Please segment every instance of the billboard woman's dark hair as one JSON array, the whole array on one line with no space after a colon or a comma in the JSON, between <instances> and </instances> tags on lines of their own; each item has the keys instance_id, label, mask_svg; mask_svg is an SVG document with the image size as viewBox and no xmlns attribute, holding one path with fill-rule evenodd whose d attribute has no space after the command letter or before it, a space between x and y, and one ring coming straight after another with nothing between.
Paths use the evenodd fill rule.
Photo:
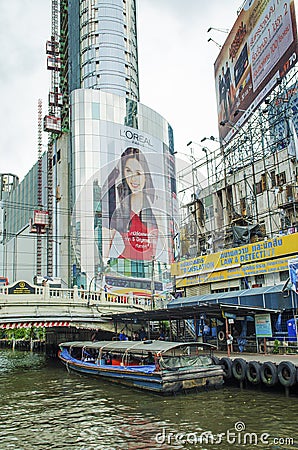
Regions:
<instances>
[{"instance_id":1,"label":"billboard woman's dark hair","mask_svg":"<svg viewBox=\"0 0 298 450\"><path fill-rule=\"evenodd\" d=\"M155 192L147 161L145 157L139 149L133 147L129 147L121 154L120 163L120 167L115 167L108 177L106 189L108 193L109 221L110 228L115 229L120 232L125 232L129 229L131 208L130 199L131 190L127 183L124 173L126 162L130 159L136 159L140 164L144 172L145 179L143 207L140 213L140 219L144 224L156 226L156 220L153 213L148 199L153 202L155 198ZM120 183L117 187L117 190L120 201L119 207L116 207L116 181L120 173L122 178Z\"/></svg>"}]
</instances>

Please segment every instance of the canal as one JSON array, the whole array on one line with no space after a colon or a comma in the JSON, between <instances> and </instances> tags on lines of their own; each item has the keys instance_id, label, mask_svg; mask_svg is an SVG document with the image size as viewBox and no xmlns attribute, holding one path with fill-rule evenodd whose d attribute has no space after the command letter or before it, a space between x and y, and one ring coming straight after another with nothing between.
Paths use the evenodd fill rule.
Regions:
<instances>
[{"instance_id":1,"label":"canal","mask_svg":"<svg viewBox=\"0 0 298 450\"><path fill-rule=\"evenodd\" d=\"M191 449L221 449L228 450L236 448L285 449L298 448L298 438L297 423L298 416L297 395L284 396L283 391L249 389L241 390L236 387L225 387L221 389L168 397L163 397L80 376L76 374L69 374L59 361L48 359L44 355L6 350L0 350L0 450L58 449L92 450Z\"/></svg>"}]
</instances>

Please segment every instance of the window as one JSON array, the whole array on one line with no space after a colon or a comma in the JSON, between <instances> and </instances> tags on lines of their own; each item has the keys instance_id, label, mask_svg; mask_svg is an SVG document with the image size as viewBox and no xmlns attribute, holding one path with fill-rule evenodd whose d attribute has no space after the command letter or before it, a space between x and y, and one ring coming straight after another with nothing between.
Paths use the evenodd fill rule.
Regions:
<instances>
[{"instance_id":1,"label":"window","mask_svg":"<svg viewBox=\"0 0 298 450\"><path fill-rule=\"evenodd\" d=\"M261 275L255 275L255 284L259 286L260 287L264 284L265 280L265 278L263 274L259 274Z\"/></svg>"},{"instance_id":2,"label":"window","mask_svg":"<svg viewBox=\"0 0 298 450\"><path fill-rule=\"evenodd\" d=\"M261 175L261 180L257 183L255 185L255 193L258 194L262 193L263 192L267 189L267 180L266 175L265 173Z\"/></svg>"},{"instance_id":3,"label":"window","mask_svg":"<svg viewBox=\"0 0 298 450\"><path fill-rule=\"evenodd\" d=\"M198 206L198 211L197 209L198 218L201 224L203 225L204 223L204 206L203 204L200 200L197 202Z\"/></svg>"},{"instance_id":4,"label":"window","mask_svg":"<svg viewBox=\"0 0 298 450\"><path fill-rule=\"evenodd\" d=\"M213 204L212 194L210 195L205 197L204 201L205 205L205 207L209 207L214 205Z\"/></svg>"},{"instance_id":5,"label":"window","mask_svg":"<svg viewBox=\"0 0 298 450\"><path fill-rule=\"evenodd\" d=\"M274 187L276 186L276 175L275 171L271 171L270 174L271 182L271 186Z\"/></svg>"},{"instance_id":6,"label":"window","mask_svg":"<svg viewBox=\"0 0 298 450\"><path fill-rule=\"evenodd\" d=\"M241 199L240 200L240 208L242 216L246 216L247 215L246 204L246 200L247 199L243 198Z\"/></svg>"},{"instance_id":7,"label":"window","mask_svg":"<svg viewBox=\"0 0 298 450\"><path fill-rule=\"evenodd\" d=\"M138 274L137 269L137 265L136 261L131 261L131 270L132 276L137 276ZM136 287L135 285L134 287Z\"/></svg>"},{"instance_id":8,"label":"window","mask_svg":"<svg viewBox=\"0 0 298 450\"><path fill-rule=\"evenodd\" d=\"M280 272L280 281L283 282L287 281L289 277L289 271L287 270L285 271Z\"/></svg>"},{"instance_id":9,"label":"window","mask_svg":"<svg viewBox=\"0 0 298 450\"><path fill-rule=\"evenodd\" d=\"M262 183L261 181L255 184L255 193L258 194L262 193Z\"/></svg>"},{"instance_id":10,"label":"window","mask_svg":"<svg viewBox=\"0 0 298 450\"><path fill-rule=\"evenodd\" d=\"M276 175L276 184L279 186L281 186L285 184L286 182L286 176L285 172L283 172L281 173Z\"/></svg>"},{"instance_id":11,"label":"window","mask_svg":"<svg viewBox=\"0 0 298 450\"><path fill-rule=\"evenodd\" d=\"M100 119L100 107L99 103L92 102L92 118L95 119Z\"/></svg>"},{"instance_id":12,"label":"window","mask_svg":"<svg viewBox=\"0 0 298 450\"><path fill-rule=\"evenodd\" d=\"M286 197L288 202L290 202L294 201L294 191L293 186L287 185L286 188Z\"/></svg>"},{"instance_id":13,"label":"window","mask_svg":"<svg viewBox=\"0 0 298 450\"><path fill-rule=\"evenodd\" d=\"M265 173L261 175L261 179L262 191L263 193L266 189L267 191L267 182L266 173Z\"/></svg>"}]
</instances>

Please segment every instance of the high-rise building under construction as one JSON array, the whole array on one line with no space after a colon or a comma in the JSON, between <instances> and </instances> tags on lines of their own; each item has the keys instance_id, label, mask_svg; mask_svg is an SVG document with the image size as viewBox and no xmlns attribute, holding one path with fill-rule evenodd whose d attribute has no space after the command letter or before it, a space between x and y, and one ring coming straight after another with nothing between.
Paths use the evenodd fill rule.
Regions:
<instances>
[{"instance_id":1,"label":"high-rise building under construction","mask_svg":"<svg viewBox=\"0 0 298 450\"><path fill-rule=\"evenodd\" d=\"M61 276L66 283L87 287L93 280L97 287L109 286L112 290L116 285L135 292L145 287L162 291L165 283L169 282L169 264L174 260L177 249L177 205L173 135L170 125L156 112L139 102L138 53L136 23L136 0L89 1L52 0L52 35L47 44L48 67L52 75L51 79L49 111L44 120L44 129L50 133L48 154L47 209L49 213L46 273L55 276ZM153 285L155 273L159 275L159 283Z\"/></svg>"}]
</instances>

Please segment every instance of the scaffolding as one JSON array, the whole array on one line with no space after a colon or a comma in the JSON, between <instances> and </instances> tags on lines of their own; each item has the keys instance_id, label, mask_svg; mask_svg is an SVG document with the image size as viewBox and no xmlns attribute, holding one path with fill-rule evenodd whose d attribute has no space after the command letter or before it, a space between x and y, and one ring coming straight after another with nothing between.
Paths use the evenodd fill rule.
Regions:
<instances>
[{"instance_id":1,"label":"scaffolding","mask_svg":"<svg viewBox=\"0 0 298 450\"><path fill-rule=\"evenodd\" d=\"M194 247L190 257L244 244L244 240L237 239L235 230L248 232L248 242L273 237L281 233L289 233L297 231L298 185L298 137L298 70L295 66L279 83L272 92L249 118L243 126L239 127L234 123L226 121L221 125L233 129L233 135L228 143L213 137L201 139L212 141L213 149L201 146L205 154L196 164L192 163L191 170L206 174L206 180L198 184L193 176L193 186L183 187L179 192L192 191L191 200L184 204L185 208L184 222L181 227L190 228Z\"/></svg>"}]
</instances>

